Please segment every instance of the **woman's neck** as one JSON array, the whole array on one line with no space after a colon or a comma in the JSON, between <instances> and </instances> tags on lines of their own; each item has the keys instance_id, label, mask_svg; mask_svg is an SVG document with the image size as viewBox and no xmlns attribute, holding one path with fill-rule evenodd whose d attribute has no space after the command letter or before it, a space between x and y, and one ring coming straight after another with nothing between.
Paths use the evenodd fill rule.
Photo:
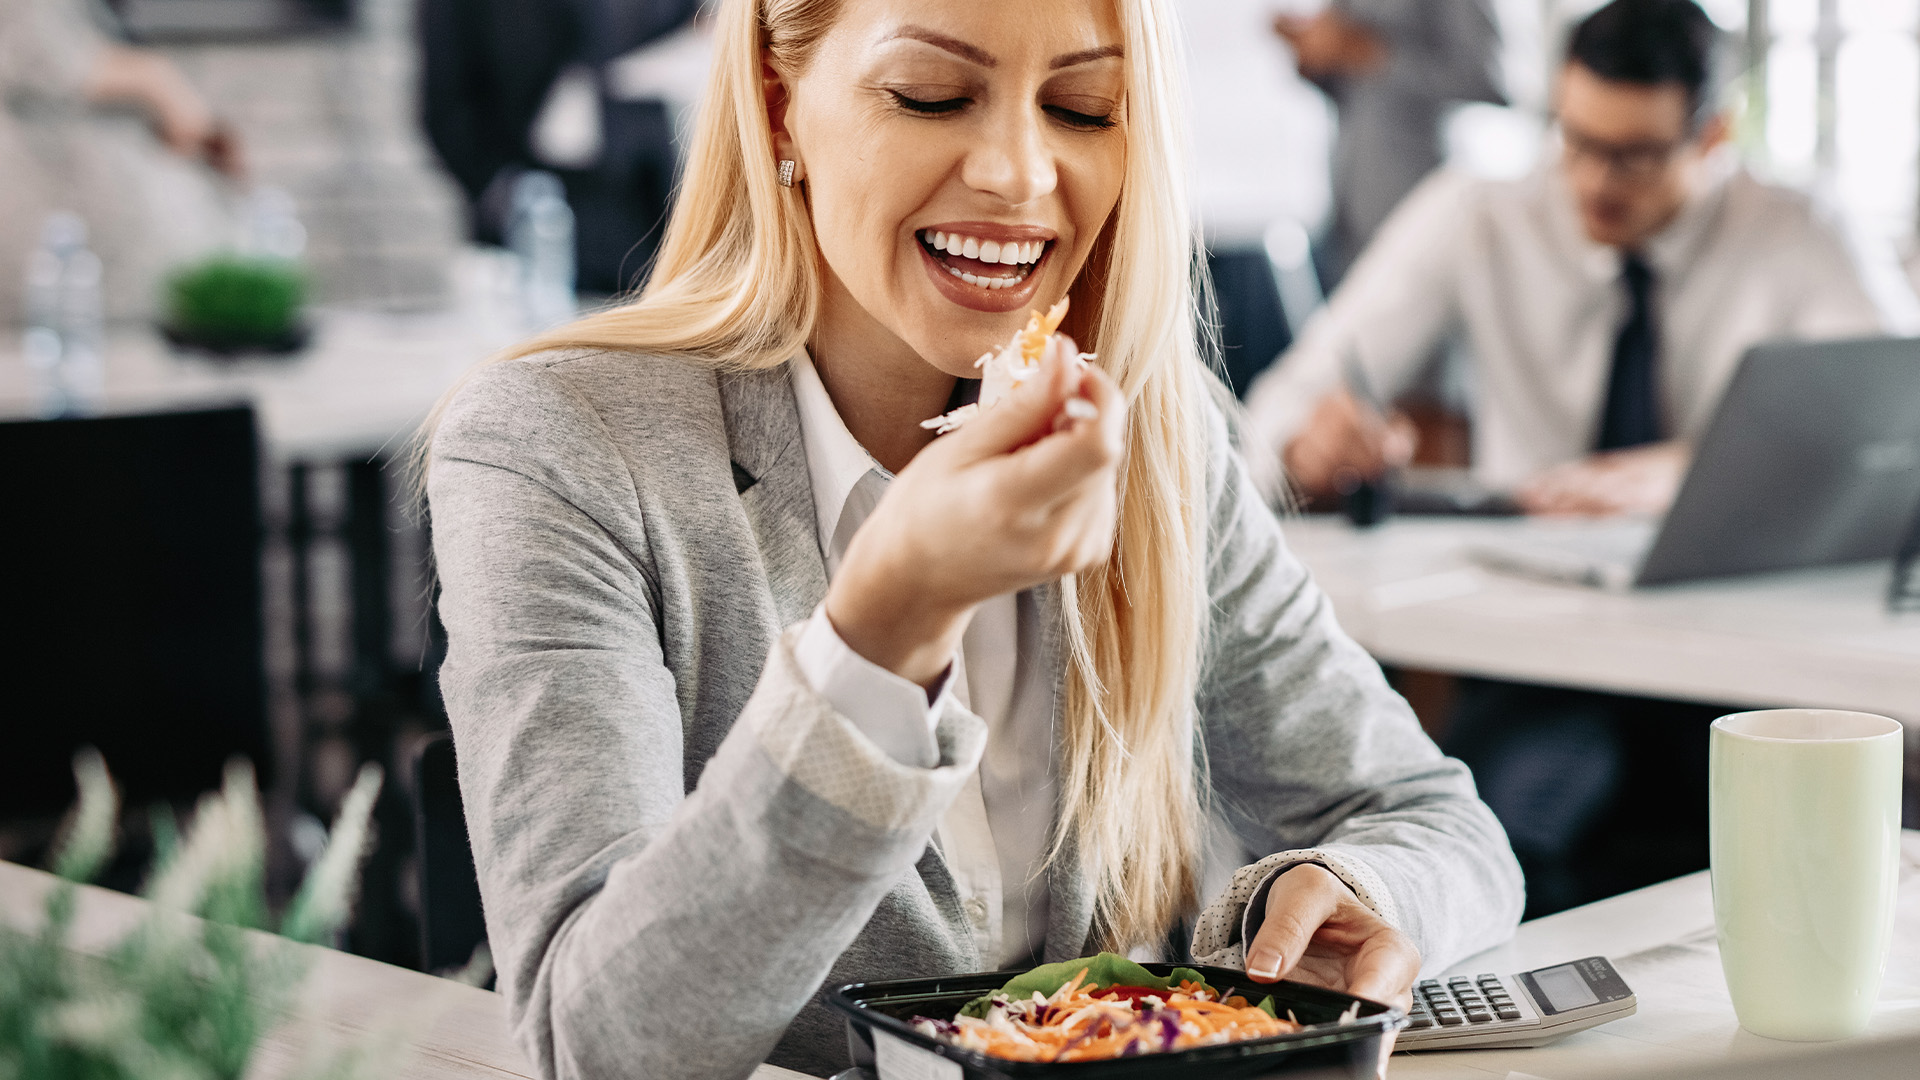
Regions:
<instances>
[{"instance_id":1,"label":"woman's neck","mask_svg":"<svg viewBox=\"0 0 1920 1080\"><path fill-rule=\"evenodd\" d=\"M944 412L953 394L956 378L936 369L860 309L854 317L835 317L834 308L844 312L847 305L827 302L808 348L829 398L851 434L881 466L896 474L935 437L919 423Z\"/></svg>"}]
</instances>

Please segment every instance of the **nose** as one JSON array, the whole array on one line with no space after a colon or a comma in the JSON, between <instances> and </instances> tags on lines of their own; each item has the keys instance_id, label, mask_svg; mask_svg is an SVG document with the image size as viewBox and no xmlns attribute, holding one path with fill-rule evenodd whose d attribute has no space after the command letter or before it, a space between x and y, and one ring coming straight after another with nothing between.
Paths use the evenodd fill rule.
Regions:
<instances>
[{"instance_id":1,"label":"nose","mask_svg":"<svg viewBox=\"0 0 1920 1080\"><path fill-rule=\"evenodd\" d=\"M1047 138L1044 115L1031 102L1011 103L992 112L989 122L977 131L978 142L967 151L961 178L971 189L996 196L1010 206L1025 205L1054 192L1058 182L1055 160Z\"/></svg>"}]
</instances>

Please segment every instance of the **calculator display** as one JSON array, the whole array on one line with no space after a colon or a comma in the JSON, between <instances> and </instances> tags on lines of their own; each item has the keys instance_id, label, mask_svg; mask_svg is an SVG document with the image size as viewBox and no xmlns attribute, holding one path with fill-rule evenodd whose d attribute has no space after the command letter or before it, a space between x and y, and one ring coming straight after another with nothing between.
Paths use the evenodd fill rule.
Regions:
<instances>
[{"instance_id":1,"label":"calculator display","mask_svg":"<svg viewBox=\"0 0 1920 1080\"><path fill-rule=\"evenodd\" d=\"M1548 1008L1556 1013L1563 1012L1598 1003L1598 998L1574 963L1570 963L1529 973L1534 983L1545 998Z\"/></svg>"}]
</instances>

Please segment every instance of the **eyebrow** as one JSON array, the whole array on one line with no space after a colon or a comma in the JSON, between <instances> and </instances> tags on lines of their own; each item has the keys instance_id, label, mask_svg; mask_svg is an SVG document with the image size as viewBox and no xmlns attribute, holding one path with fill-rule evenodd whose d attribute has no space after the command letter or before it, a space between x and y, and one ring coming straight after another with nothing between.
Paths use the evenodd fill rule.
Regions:
<instances>
[{"instance_id":1,"label":"eyebrow","mask_svg":"<svg viewBox=\"0 0 1920 1080\"><path fill-rule=\"evenodd\" d=\"M1123 49L1117 45L1108 45L1066 54L1056 57L1049 64L1050 69L1056 70L1110 57L1119 57L1123 55Z\"/></svg>"},{"instance_id":2,"label":"eyebrow","mask_svg":"<svg viewBox=\"0 0 1920 1080\"><path fill-rule=\"evenodd\" d=\"M912 39L934 46L983 67L992 68L997 66L998 60L989 53L972 44L927 28L914 25L907 25L899 28L883 40ZM1049 63L1049 70L1056 70L1104 58L1122 56L1124 51L1117 45L1108 45L1056 56Z\"/></svg>"}]
</instances>

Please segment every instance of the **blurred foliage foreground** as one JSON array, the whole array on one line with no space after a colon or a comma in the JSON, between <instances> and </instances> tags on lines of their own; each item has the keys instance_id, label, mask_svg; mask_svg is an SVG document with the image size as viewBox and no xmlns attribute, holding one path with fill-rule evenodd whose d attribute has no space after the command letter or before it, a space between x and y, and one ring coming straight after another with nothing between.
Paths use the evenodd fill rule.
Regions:
<instances>
[{"instance_id":1,"label":"blurred foliage foreground","mask_svg":"<svg viewBox=\"0 0 1920 1080\"><path fill-rule=\"evenodd\" d=\"M230 765L222 791L203 797L183 838L164 809L154 815L157 858L145 895L151 903L140 924L102 955L85 955L71 946L80 883L91 879L112 854L119 801L99 756L83 754L74 766L81 795L56 856L54 871L65 880L48 899L44 923L34 930L0 924L0 1080L240 1080L261 1037L285 1019L305 973L307 950L278 946L246 931L267 928L268 916L263 882L265 833L251 768ZM328 844L279 922L279 933L298 942L326 941L346 920L381 773L369 765L343 803ZM377 1056L367 1048L347 1049L307 1064L293 1075L309 1080L368 1076Z\"/></svg>"}]
</instances>

